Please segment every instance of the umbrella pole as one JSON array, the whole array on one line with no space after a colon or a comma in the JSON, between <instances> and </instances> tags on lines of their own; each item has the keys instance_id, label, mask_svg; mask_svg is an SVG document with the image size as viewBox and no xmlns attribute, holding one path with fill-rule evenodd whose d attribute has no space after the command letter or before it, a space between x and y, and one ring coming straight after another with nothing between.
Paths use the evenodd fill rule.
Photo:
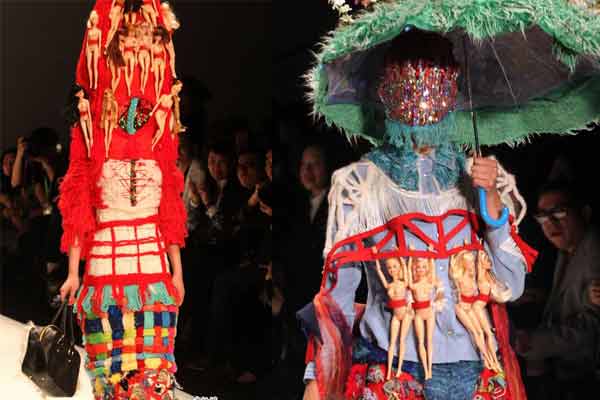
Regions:
<instances>
[{"instance_id":1,"label":"umbrella pole","mask_svg":"<svg viewBox=\"0 0 600 400\"><path fill-rule=\"evenodd\" d=\"M478 134L476 114L473 105L472 87L471 84L470 68L467 49L467 33L463 38L463 43L464 63L467 88L473 128L475 143L475 157L481 157L481 152ZM481 216L487 225L498 228L507 222L509 214L507 206L503 208L499 219L495 219L490 216L487 209L487 195L485 189L478 187L479 201L479 205Z\"/></svg>"},{"instance_id":2,"label":"umbrella pole","mask_svg":"<svg viewBox=\"0 0 600 400\"><path fill-rule=\"evenodd\" d=\"M470 70L470 66L468 57L467 46L467 33L463 38L463 45L464 63L466 79L467 88L469 100L473 130L475 142L475 154L477 157L481 157L481 151L479 141L477 123L477 119L475 111L473 107L473 101L471 81Z\"/></svg>"}]
</instances>

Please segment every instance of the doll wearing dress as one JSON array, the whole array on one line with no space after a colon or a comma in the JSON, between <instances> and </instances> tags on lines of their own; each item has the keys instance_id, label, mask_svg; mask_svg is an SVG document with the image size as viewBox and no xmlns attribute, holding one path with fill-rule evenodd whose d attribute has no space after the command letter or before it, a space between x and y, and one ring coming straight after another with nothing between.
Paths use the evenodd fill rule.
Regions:
<instances>
[{"instance_id":1,"label":"doll wearing dress","mask_svg":"<svg viewBox=\"0 0 600 400\"><path fill-rule=\"evenodd\" d=\"M163 135L166 128L175 133L174 128L178 126L179 122L172 120L176 119L179 114L178 110L178 103L179 99L178 95L182 88L182 84L180 80L175 80L172 85L171 91L169 94L165 94L160 97L151 113L155 117L158 127L158 129L153 138L152 145L152 149L154 149L155 145L159 142Z\"/></svg>"}]
</instances>

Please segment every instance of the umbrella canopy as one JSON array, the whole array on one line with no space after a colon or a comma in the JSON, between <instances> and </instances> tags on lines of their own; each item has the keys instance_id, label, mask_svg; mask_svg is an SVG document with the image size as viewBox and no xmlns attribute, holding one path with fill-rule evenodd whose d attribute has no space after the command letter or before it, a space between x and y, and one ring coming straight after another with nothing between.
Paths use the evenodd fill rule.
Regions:
<instances>
[{"instance_id":1,"label":"umbrella canopy","mask_svg":"<svg viewBox=\"0 0 600 400\"><path fill-rule=\"evenodd\" d=\"M468 84L463 73L459 79L459 92L455 118L457 129L449 133L449 140L458 144L473 145L471 108L477 111L480 142L485 145L522 143L532 133L563 133L582 128L600 116L600 68L596 61L600 55L600 18L583 8L572 5L565 0L403 0L376 4L371 11L363 13L347 25L341 26L326 38L317 57L317 64L307 75L315 113L343 130L349 138L359 136L380 145L384 134L385 111L377 93L378 84L383 74L384 56L391 40L411 28L440 33L452 41L454 54L463 71L468 57L472 98L468 94Z\"/></svg>"}]
</instances>

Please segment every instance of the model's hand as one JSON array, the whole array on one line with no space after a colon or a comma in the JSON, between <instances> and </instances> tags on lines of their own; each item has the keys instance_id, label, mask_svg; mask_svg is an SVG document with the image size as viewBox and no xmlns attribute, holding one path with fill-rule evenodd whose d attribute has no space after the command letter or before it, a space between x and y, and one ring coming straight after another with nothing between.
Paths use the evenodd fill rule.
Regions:
<instances>
[{"instance_id":1,"label":"model's hand","mask_svg":"<svg viewBox=\"0 0 600 400\"><path fill-rule=\"evenodd\" d=\"M316 380L311 380L306 384L304 393L303 400L319 400L320 398L318 387Z\"/></svg>"},{"instance_id":2,"label":"model's hand","mask_svg":"<svg viewBox=\"0 0 600 400\"><path fill-rule=\"evenodd\" d=\"M471 174L474 186L483 188L487 193L487 209L489 216L495 219L499 218L503 207L499 194L496 188L496 184L498 173L498 163L494 158L488 157L474 157L471 172Z\"/></svg>"},{"instance_id":3,"label":"model's hand","mask_svg":"<svg viewBox=\"0 0 600 400\"><path fill-rule=\"evenodd\" d=\"M75 300L75 296L78 289L80 285L80 280L78 275L69 275L63 284L60 289L60 298L62 303L68 297L69 304L74 304Z\"/></svg>"},{"instance_id":4,"label":"model's hand","mask_svg":"<svg viewBox=\"0 0 600 400\"><path fill-rule=\"evenodd\" d=\"M496 190L496 181L498 173L498 163L494 158L488 157L473 157L473 165L471 171L471 175L474 185L483 188L487 191Z\"/></svg>"},{"instance_id":5,"label":"model's hand","mask_svg":"<svg viewBox=\"0 0 600 400\"><path fill-rule=\"evenodd\" d=\"M181 306L183 302L185 294L185 289L183 281L183 277L180 275L174 275L172 278L172 282L177 291L179 297L177 300L177 306Z\"/></svg>"}]
</instances>

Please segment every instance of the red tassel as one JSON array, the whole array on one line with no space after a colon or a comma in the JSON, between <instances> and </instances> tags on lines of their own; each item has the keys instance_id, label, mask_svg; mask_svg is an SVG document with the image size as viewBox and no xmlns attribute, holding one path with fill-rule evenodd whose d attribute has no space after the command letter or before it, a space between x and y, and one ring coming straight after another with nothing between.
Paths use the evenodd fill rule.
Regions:
<instances>
[{"instance_id":1,"label":"red tassel","mask_svg":"<svg viewBox=\"0 0 600 400\"><path fill-rule=\"evenodd\" d=\"M305 363L307 364L312 361L314 361L315 355L315 342L314 344L315 339L313 335L310 335L308 339L307 348L305 354Z\"/></svg>"},{"instance_id":2,"label":"red tassel","mask_svg":"<svg viewBox=\"0 0 600 400\"><path fill-rule=\"evenodd\" d=\"M105 313L101 310L102 298L102 294L103 292L102 287L94 287L94 292L91 299L92 310L95 315L98 316L103 316Z\"/></svg>"},{"instance_id":3,"label":"red tassel","mask_svg":"<svg viewBox=\"0 0 600 400\"><path fill-rule=\"evenodd\" d=\"M322 342L317 348L316 357L317 382L322 399L335 398L341 397L344 392L344 386L351 367L352 353L352 332L346 322L345 317L330 295L320 291L314 298L315 311L319 326Z\"/></svg>"},{"instance_id":4,"label":"red tassel","mask_svg":"<svg viewBox=\"0 0 600 400\"><path fill-rule=\"evenodd\" d=\"M490 303L490 306L495 329L496 329L496 336L504 368L507 387L507 400L526 400L527 398L521 377L521 373L519 364L515 354L509 343L508 324L508 319L505 304Z\"/></svg>"},{"instance_id":5,"label":"red tassel","mask_svg":"<svg viewBox=\"0 0 600 400\"><path fill-rule=\"evenodd\" d=\"M76 309L81 320L82 319L83 320L82 316L85 314L82 306L83 302L89 291L89 286L85 285L84 284L77 302Z\"/></svg>"}]
</instances>

